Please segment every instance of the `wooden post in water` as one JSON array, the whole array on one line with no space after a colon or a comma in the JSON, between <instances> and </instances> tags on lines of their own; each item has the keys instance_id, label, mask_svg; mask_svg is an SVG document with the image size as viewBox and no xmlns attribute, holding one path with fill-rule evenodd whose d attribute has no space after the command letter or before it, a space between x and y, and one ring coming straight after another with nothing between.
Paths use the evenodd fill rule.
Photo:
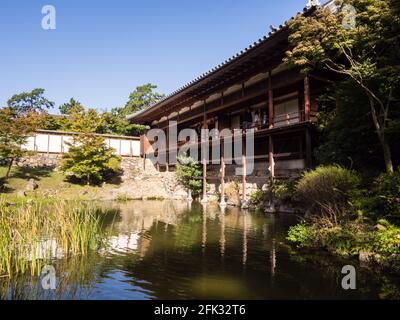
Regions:
<instances>
[{"instance_id":1,"label":"wooden post in water","mask_svg":"<svg viewBox=\"0 0 400 320\"><path fill-rule=\"evenodd\" d=\"M203 152L203 158L202 156L203 166L203 176L202 180L203 188L202 193L203 197L201 202L203 203L207 203L207 157L208 149L207 152ZM205 131L208 127L207 121L206 106L206 101L204 101L203 122L203 128ZM202 148L208 147L208 139L204 134L202 138Z\"/></svg>"},{"instance_id":2,"label":"wooden post in water","mask_svg":"<svg viewBox=\"0 0 400 320\"><path fill-rule=\"evenodd\" d=\"M272 135L270 135L269 138L269 151L268 156L269 166L270 180L272 184L274 182L275 174L275 170L274 151L274 147Z\"/></svg>"},{"instance_id":3,"label":"wooden post in water","mask_svg":"<svg viewBox=\"0 0 400 320\"><path fill-rule=\"evenodd\" d=\"M246 180L247 170L247 165L246 160L247 162L246 155L246 140L242 140L242 164L243 168L242 185L242 201L244 205L246 201L246 190L247 184ZM246 139L245 136L244 139Z\"/></svg>"},{"instance_id":4,"label":"wooden post in water","mask_svg":"<svg viewBox=\"0 0 400 320\"><path fill-rule=\"evenodd\" d=\"M220 163L221 169L221 198L220 205L221 207L225 207L226 206L225 195L225 166L224 147L224 139L220 139L220 149L221 159Z\"/></svg>"}]
</instances>

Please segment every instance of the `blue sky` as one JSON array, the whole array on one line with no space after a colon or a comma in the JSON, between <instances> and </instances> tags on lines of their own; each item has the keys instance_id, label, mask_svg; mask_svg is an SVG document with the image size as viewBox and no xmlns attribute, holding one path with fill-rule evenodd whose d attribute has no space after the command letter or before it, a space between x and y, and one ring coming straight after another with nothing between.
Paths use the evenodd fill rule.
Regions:
<instances>
[{"instance_id":1,"label":"blue sky","mask_svg":"<svg viewBox=\"0 0 400 320\"><path fill-rule=\"evenodd\" d=\"M269 25L279 25L305 6L306 0L127 0L0 0L0 107L14 94L39 87L46 89L46 96L59 105L74 97L86 106L103 110L124 105L131 91L138 85L149 82L157 84L161 93L169 93L233 55L269 32ZM42 7L49 4L55 6L57 15L57 30L46 30L41 29Z\"/></svg>"}]
</instances>

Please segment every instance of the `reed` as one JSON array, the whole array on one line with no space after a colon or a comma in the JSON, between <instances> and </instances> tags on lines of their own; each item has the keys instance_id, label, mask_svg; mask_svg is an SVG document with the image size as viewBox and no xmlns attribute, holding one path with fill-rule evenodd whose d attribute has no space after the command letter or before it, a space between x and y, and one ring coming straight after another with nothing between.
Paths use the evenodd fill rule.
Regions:
<instances>
[{"instance_id":1,"label":"reed","mask_svg":"<svg viewBox=\"0 0 400 320\"><path fill-rule=\"evenodd\" d=\"M47 264L52 260L78 255L87 255L90 251L98 249L103 244L101 216L100 212L92 205L88 203L78 202L36 200L26 201L11 205L4 200L0 198L0 276L30 273L32 275L39 274L43 266Z\"/></svg>"}]
</instances>

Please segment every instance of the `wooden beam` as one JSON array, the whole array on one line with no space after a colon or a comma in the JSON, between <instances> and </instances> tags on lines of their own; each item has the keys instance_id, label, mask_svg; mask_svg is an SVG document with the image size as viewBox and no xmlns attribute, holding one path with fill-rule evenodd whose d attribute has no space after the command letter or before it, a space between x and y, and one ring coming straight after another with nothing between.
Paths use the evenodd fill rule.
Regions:
<instances>
[{"instance_id":1,"label":"wooden beam","mask_svg":"<svg viewBox=\"0 0 400 320\"><path fill-rule=\"evenodd\" d=\"M269 100L268 103L269 109L268 107L269 115L269 129L272 129L274 126L274 99L272 87L272 76L271 71L269 71L268 85L269 87L268 92L268 96Z\"/></svg>"}]
</instances>

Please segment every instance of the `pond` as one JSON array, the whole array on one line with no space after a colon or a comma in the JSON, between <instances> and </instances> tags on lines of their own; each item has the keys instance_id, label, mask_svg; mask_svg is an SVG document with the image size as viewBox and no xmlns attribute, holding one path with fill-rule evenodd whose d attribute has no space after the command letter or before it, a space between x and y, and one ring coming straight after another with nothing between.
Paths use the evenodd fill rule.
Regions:
<instances>
[{"instance_id":1,"label":"pond","mask_svg":"<svg viewBox=\"0 0 400 320\"><path fill-rule=\"evenodd\" d=\"M107 232L106 245L103 249L85 256L76 256L68 258L55 256L52 262L56 276L56 290L44 290L42 283L46 273L39 277L20 276L10 279L0 278L0 299L132 299L138 300L155 299L387 299L400 297L400 279L378 274L360 266L353 260L339 260L323 254L300 254L289 247L285 239L288 228L297 223L298 217L286 214L268 215L231 208L221 211L218 206L209 205L205 206L195 203L164 201L134 201L130 202L108 203L98 204L111 212L113 217L105 219L104 226ZM354 265L357 270L357 290L342 290L342 267L348 264Z\"/></svg>"}]
</instances>

